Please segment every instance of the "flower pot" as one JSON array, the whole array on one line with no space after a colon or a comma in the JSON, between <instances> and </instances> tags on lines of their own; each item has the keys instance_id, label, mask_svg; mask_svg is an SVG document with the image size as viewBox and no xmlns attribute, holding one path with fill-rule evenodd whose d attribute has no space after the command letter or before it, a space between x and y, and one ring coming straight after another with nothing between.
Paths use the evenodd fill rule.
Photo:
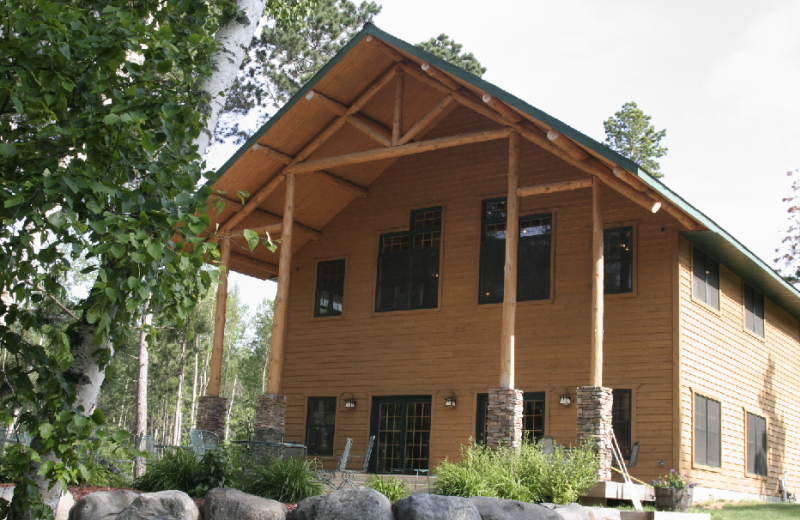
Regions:
<instances>
[{"instance_id":1,"label":"flower pot","mask_svg":"<svg viewBox=\"0 0 800 520\"><path fill-rule=\"evenodd\" d=\"M692 507L693 497L692 489L683 489L657 488L655 489L656 509L660 511L671 511L690 512Z\"/></svg>"}]
</instances>

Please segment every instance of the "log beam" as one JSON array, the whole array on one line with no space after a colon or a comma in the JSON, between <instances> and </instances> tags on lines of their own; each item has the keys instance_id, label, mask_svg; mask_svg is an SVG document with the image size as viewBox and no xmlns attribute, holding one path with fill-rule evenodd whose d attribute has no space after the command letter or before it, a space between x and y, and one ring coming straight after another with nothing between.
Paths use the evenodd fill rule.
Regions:
<instances>
[{"instance_id":1,"label":"log beam","mask_svg":"<svg viewBox=\"0 0 800 520\"><path fill-rule=\"evenodd\" d=\"M294 222L294 225L298 232L305 234L310 239L316 241L321 240L321 232L317 230L304 225L298 222ZM261 210L255 210L251 213L254 217L273 223L277 223L282 222L282 217L272 213ZM237 211L240 211L245 205L229 199L218 196L216 197L223 201L227 207L229 205Z\"/></svg>"},{"instance_id":2,"label":"log beam","mask_svg":"<svg viewBox=\"0 0 800 520\"><path fill-rule=\"evenodd\" d=\"M294 200L296 180L296 175L290 172L287 176L287 181L283 220L283 233L280 248L278 283L278 289L274 304L274 316L270 347L270 357L267 382L267 393L279 395L281 390L288 309L288 303L292 250L292 232L294 213Z\"/></svg>"},{"instance_id":3,"label":"log beam","mask_svg":"<svg viewBox=\"0 0 800 520\"><path fill-rule=\"evenodd\" d=\"M310 90L305 97L306 100L318 102L321 106L334 114L341 116L345 116L347 113L347 107L335 101L320 93L313 90Z\"/></svg>"},{"instance_id":4,"label":"log beam","mask_svg":"<svg viewBox=\"0 0 800 520\"><path fill-rule=\"evenodd\" d=\"M462 145L501 139L508 136L511 130L506 128L458 135L386 148L370 150L299 163L289 167L288 171L294 173L322 170L348 165L400 157L430 151L448 148Z\"/></svg>"},{"instance_id":5,"label":"log beam","mask_svg":"<svg viewBox=\"0 0 800 520\"><path fill-rule=\"evenodd\" d=\"M359 197L363 198L367 196L369 192L367 188L354 183L331 173L319 170L312 172L315 174L327 180L334 185Z\"/></svg>"},{"instance_id":6,"label":"log beam","mask_svg":"<svg viewBox=\"0 0 800 520\"><path fill-rule=\"evenodd\" d=\"M511 122L518 123L522 121L523 119L521 115L509 107L504 103L498 100L489 94L484 94L482 97L482 101L498 112Z\"/></svg>"},{"instance_id":7,"label":"log beam","mask_svg":"<svg viewBox=\"0 0 800 520\"><path fill-rule=\"evenodd\" d=\"M277 160L286 165L290 164L292 162L293 158L288 155L284 154L273 149L267 146L256 143L252 147L252 149L260 151L264 154L269 157Z\"/></svg>"},{"instance_id":8,"label":"log beam","mask_svg":"<svg viewBox=\"0 0 800 520\"><path fill-rule=\"evenodd\" d=\"M416 123L398 140L397 145L402 145L407 143L430 128L445 114L454 107L455 101L452 96L447 95L430 111L426 114Z\"/></svg>"},{"instance_id":9,"label":"log beam","mask_svg":"<svg viewBox=\"0 0 800 520\"><path fill-rule=\"evenodd\" d=\"M228 285L228 276L230 264L230 238L224 237L221 241L219 266L221 267L220 271L219 282L217 289L214 333L210 366L210 376L208 385L207 396L219 397L222 361L223 359L224 337L226 318L227 289Z\"/></svg>"},{"instance_id":10,"label":"log beam","mask_svg":"<svg viewBox=\"0 0 800 520\"><path fill-rule=\"evenodd\" d=\"M575 159L583 161L589 159L589 154L583 149L567 137L562 136L559 132L551 129L547 133L546 135L548 139Z\"/></svg>"},{"instance_id":11,"label":"log beam","mask_svg":"<svg viewBox=\"0 0 800 520\"><path fill-rule=\"evenodd\" d=\"M592 203L592 258L593 266L592 289L591 344L590 386L601 387L603 382L603 347L604 329L603 325L604 315L604 262L602 200L602 182L595 177L593 185Z\"/></svg>"},{"instance_id":12,"label":"log beam","mask_svg":"<svg viewBox=\"0 0 800 520\"><path fill-rule=\"evenodd\" d=\"M553 193L591 187L593 186L593 177L589 177L584 179L559 182L548 184L519 187L516 191L517 197L524 197L536 195Z\"/></svg>"},{"instance_id":13,"label":"log beam","mask_svg":"<svg viewBox=\"0 0 800 520\"><path fill-rule=\"evenodd\" d=\"M513 389L515 385L515 326L517 291L517 264L519 233L519 201L517 195L519 181L520 135L515 132L509 135L509 158L507 182L508 188L506 210L506 243L504 275L504 293L502 314L501 357L501 366L500 389Z\"/></svg>"},{"instance_id":14,"label":"log beam","mask_svg":"<svg viewBox=\"0 0 800 520\"><path fill-rule=\"evenodd\" d=\"M366 117L359 114L353 114L345 116L346 121L369 137L381 144L387 147L392 145L392 133L382 125Z\"/></svg>"},{"instance_id":15,"label":"log beam","mask_svg":"<svg viewBox=\"0 0 800 520\"><path fill-rule=\"evenodd\" d=\"M248 201L243 207L220 227L220 233L224 234L237 225L256 209L268 197L284 182L285 177L279 174L275 176L252 197Z\"/></svg>"},{"instance_id":16,"label":"log beam","mask_svg":"<svg viewBox=\"0 0 800 520\"><path fill-rule=\"evenodd\" d=\"M395 97L393 123L391 143L392 146L398 146L402 131L403 113L404 83L404 75L401 69L397 74L395 82Z\"/></svg>"},{"instance_id":17,"label":"log beam","mask_svg":"<svg viewBox=\"0 0 800 520\"><path fill-rule=\"evenodd\" d=\"M262 276L255 276L262 279L266 279L278 275L279 269L277 265L252 258L242 254L231 252L230 262L232 271L240 272L236 268L243 269L244 273L250 275L258 274Z\"/></svg>"},{"instance_id":18,"label":"log beam","mask_svg":"<svg viewBox=\"0 0 800 520\"><path fill-rule=\"evenodd\" d=\"M235 236L243 235L245 230L249 230L255 232L260 235L275 234L280 234L282 227L282 223L277 223L264 226L253 227L227 231L225 236L232 238Z\"/></svg>"}]
</instances>

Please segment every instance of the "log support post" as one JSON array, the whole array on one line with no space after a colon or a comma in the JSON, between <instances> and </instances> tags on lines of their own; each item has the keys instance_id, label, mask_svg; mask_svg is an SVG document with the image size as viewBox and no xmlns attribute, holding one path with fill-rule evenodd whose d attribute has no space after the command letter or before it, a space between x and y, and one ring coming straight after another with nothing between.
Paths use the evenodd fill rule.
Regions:
<instances>
[{"instance_id":1,"label":"log support post","mask_svg":"<svg viewBox=\"0 0 800 520\"><path fill-rule=\"evenodd\" d=\"M282 371L283 367L287 328L288 301L292 251L292 241L294 217L294 200L296 177L294 173L287 173L286 180L286 191L282 227L282 240L280 244L278 288L274 306L274 315L270 349L266 394L259 396L256 411L255 424L257 428L272 428L280 431L284 431L286 407L286 398L280 395L282 384Z\"/></svg>"},{"instance_id":2,"label":"log support post","mask_svg":"<svg viewBox=\"0 0 800 520\"><path fill-rule=\"evenodd\" d=\"M515 363L514 359L515 343L515 324L517 285L517 261L519 234L519 199L517 193L519 179L520 134L513 131L509 137L508 193L506 207L506 247L504 277L504 295L501 326L500 375L499 388L489 390L489 394L486 441L488 446L495 448L501 446L519 449L522 439L523 392L515 389Z\"/></svg>"},{"instance_id":3,"label":"log support post","mask_svg":"<svg viewBox=\"0 0 800 520\"><path fill-rule=\"evenodd\" d=\"M602 386L603 382L604 261L602 203L602 184L596 177L593 182L592 227L592 284L590 380L590 385L579 387L577 391L577 437L579 443L588 442L598 455L600 464L597 477L601 480L610 480L612 459L611 442L609 434L612 424L613 391Z\"/></svg>"},{"instance_id":4,"label":"log support post","mask_svg":"<svg viewBox=\"0 0 800 520\"><path fill-rule=\"evenodd\" d=\"M197 429L211 431L217 434L222 441L225 437L226 411L226 399L220 396L220 384L224 345L224 335L225 331L228 278L230 263L230 246L231 240L228 236L220 239L220 278L217 293L214 334L210 367L210 374L207 395L199 399L197 417Z\"/></svg>"}]
</instances>

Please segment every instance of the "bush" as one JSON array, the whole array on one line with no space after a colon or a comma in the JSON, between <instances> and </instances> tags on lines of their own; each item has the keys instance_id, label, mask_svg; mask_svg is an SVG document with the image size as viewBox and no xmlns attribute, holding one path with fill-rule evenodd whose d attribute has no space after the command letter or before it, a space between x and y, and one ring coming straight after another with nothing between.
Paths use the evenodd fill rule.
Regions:
<instances>
[{"instance_id":1,"label":"bush","mask_svg":"<svg viewBox=\"0 0 800 520\"><path fill-rule=\"evenodd\" d=\"M285 460L277 458L270 458L266 465L255 468L245 475L242 485L242 491L265 498L276 500L285 503L297 503L304 499L312 496L321 495L324 491L324 487L316 478L310 468L307 459L291 458Z\"/></svg>"},{"instance_id":2,"label":"bush","mask_svg":"<svg viewBox=\"0 0 800 520\"><path fill-rule=\"evenodd\" d=\"M234 487L236 483L236 473L232 460L233 455L229 448L220 448L208 451L201 458L192 450L179 449L166 451L162 456L148 464L146 473L140 478L134 480L133 485L136 489L144 491L180 490L185 492L191 496L203 498L210 489L217 487Z\"/></svg>"},{"instance_id":3,"label":"bush","mask_svg":"<svg viewBox=\"0 0 800 520\"><path fill-rule=\"evenodd\" d=\"M376 490L384 495L393 503L410 495L409 485L404 481L395 477L390 477L386 479L378 475L372 475L366 481L365 486Z\"/></svg>"},{"instance_id":4,"label":"bush","mask_svg":"<svg viewBox=\"0 0 800 520\"><path fill-rule=\"evenodd\" d=\"M572 502L595 484L599 460L588 444L566 452L558 446L554 454L545 455L539 444L523 443L519 452L506 448L500 448L495 451L480 445L462 446L461 459L457 462L442 461L435 469L437 477L433 492L444 495L468 497L483 496L517 500L527 502L549 502L564 504Z\"/></svg>"}]
</instances>

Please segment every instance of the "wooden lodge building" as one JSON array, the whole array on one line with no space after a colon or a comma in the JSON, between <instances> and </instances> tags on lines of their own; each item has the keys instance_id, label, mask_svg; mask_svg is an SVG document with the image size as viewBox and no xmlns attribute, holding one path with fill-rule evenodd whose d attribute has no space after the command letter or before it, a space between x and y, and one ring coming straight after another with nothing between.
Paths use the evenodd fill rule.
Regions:
<instances>
[{"instance_id":1,"label":"wooden lodge building","mask_svg":"<svg viewBox=\"0 0 800 520\"><path fill-rule=\"evenodd\" d=\"M778 497L780 480L787 471L789 491L800 490L800 400L795 399L800 380L800 294L714 222L627 159L501 89L368 25L226 163L213 187L227 198L222 211L209 207L224 266L250 276L278 279L267 394L259 397L255 428L285 428L286 441L307 444L309 453L333 465L350 437L356 454L364 454L371 434L378 437L370 468L379 473L431 468L474 438L485 443L518 445L521 438L548 436L566 446L588 438L602 454L601 477L609 478L610 451L606 432L611 425L626 454L637 441L641 449L632 475L647 482L674 467L701 485L696 495ZM211 385L202 400L198 428L224 432L224 398L218 397L226 288L225 276L220 287ZM275 254L260 246L251 252L242 235L247 228L282 240ZM249 194L245 204L235 201L238 190Z\"/></svg>"}]
</instances>

